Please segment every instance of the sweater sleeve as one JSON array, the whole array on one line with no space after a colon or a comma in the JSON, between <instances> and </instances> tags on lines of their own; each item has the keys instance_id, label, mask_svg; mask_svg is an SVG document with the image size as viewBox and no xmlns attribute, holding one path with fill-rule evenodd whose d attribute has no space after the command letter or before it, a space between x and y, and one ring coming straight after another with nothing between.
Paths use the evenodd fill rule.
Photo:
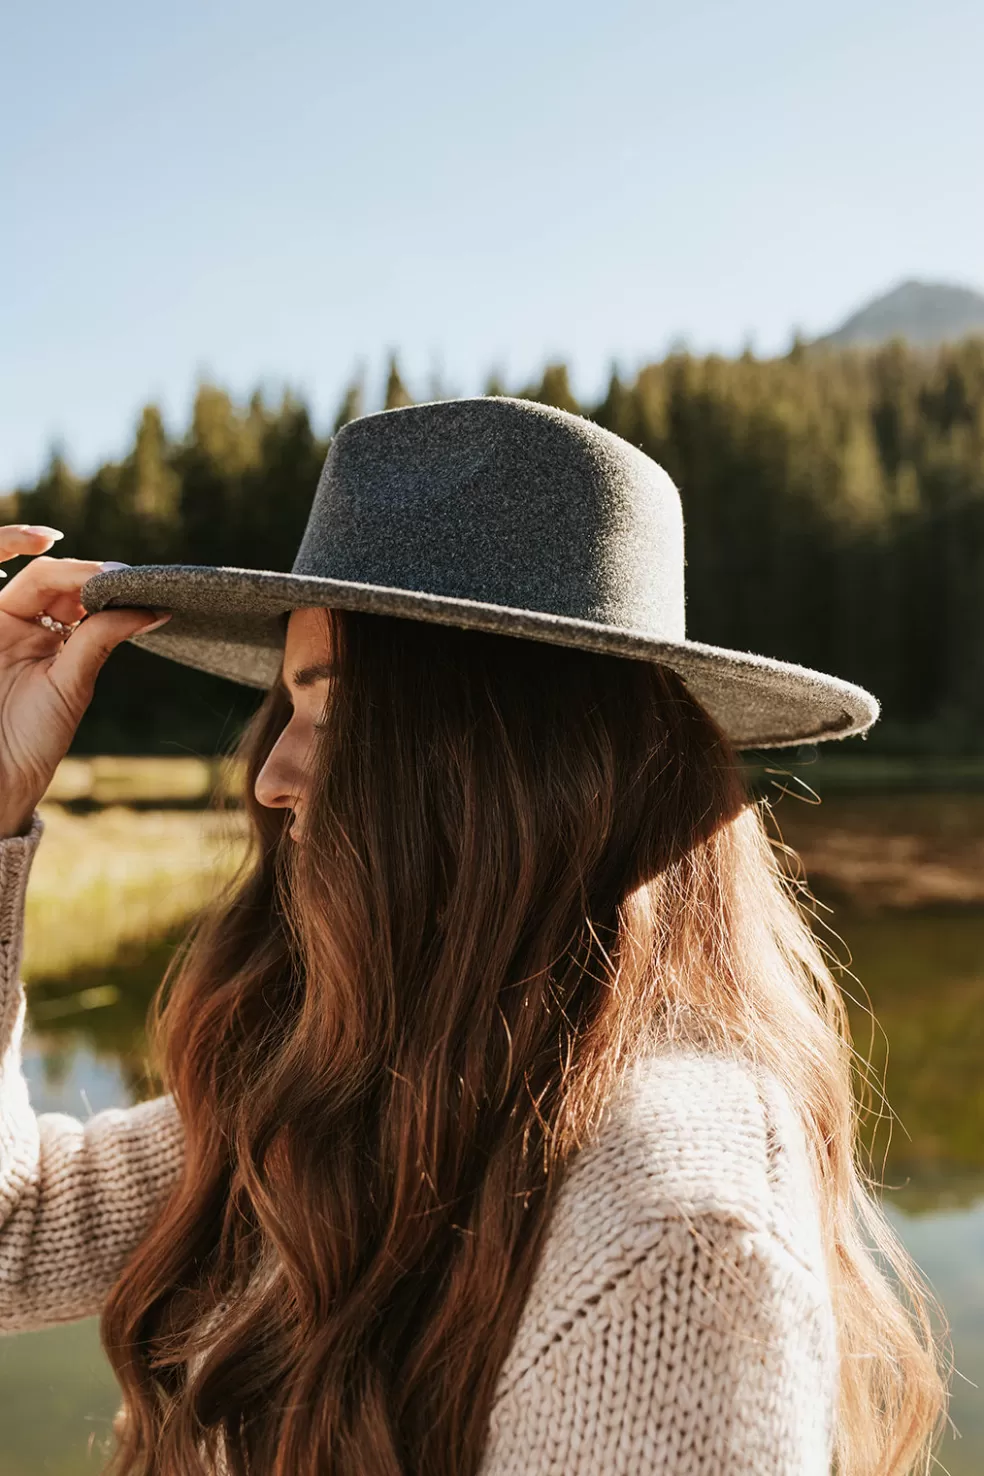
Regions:
<instances>
[{"instance_id":1,"label":"sweater sleeve","mask_svg":"<svg viewBox=\"0 0 984 1476\"><path fill-rule=\"evenodd\" d=\"M27 834L0 839L0 1333L32 1329L94 1315L182 1170L183 1134L174 1100L168 1095L125 1109L107 1109L82 1122L62 1113L34 1115L20 1061L26 1003L20 974L27 879L45 824L36 810Z\"/></svg>"},{"instance_id":2,"label":"sweater sleeve","mask_svg":"<svg viewBox=\"0 0 984 1476\"><path fill-rule=\"evenodd\" d=\"M770 1230L752 1228L707 1214L692 1219L668 1219L658 1242L633 1259L596 1296L576 1310L493 1406L483 1476L602 1476L618 1472L656 1476L828 1476L832 1458L837 1333L826 1287Z\"/></svg>"}]
</instances>

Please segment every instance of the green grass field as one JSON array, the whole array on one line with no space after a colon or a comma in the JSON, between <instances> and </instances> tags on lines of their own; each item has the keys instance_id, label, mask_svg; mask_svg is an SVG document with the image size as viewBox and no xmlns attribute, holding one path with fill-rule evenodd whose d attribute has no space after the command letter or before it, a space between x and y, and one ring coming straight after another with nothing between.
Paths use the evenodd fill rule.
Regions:
<instances>
[{"instance_id":1,"label":"green grass field","mask_svg":"<svg viewBox=\"0 0 984 1476\"><path fill-rule=\"evenodd\" d=\"M240 793L241 772L231 759L188 756L169 758L136 756L132 757L98 756L94 757L66 757L59 765L44 799L58 803L90 802L98 805L172 803L205 803L213 791Z\"/></svg>"},{"instance_id":2,"label":"green grass field","mask_svg":"<svg viewBox=\"0 0 984 1476\"><path fill-rule=\"evenodd\" d=\"M23 974L25 981L56 978L113 962L123 945L156 939L200 909L240 862L245 840L245 816L241 810L135 810L120 804L78 815L57 804L45 802L39 807L46 828L34 860L27 893Z\"/></svg>"}]
</instances>

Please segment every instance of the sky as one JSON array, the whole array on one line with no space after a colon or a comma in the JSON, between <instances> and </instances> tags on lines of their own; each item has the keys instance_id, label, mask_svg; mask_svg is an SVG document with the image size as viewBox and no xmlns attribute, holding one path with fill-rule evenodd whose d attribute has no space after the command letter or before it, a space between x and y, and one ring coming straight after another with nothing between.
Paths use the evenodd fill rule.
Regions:
<instances>
[{"instance_id":1,"label":"sky","mask_svg":"<svg viewBox=\"0 0 984 1476\"><path fill-rule=\"evenodd\" d=\"M977 0L826 0L823 5L642 0L499 0L495 7L444 0L342 6L298 0L171 0L163 7L118 0L34 0L5 14L0 56L0 490L32 481L57 445L79 472L124 453L142 405L156 401L175 434L185 426L197 382L217 381L238 397L290 387L310 403L318 430L328 430L348 381L364 376L368 410L379 408L391 351L416 399L480 393L493 370L513 389L537 382L547 361L566 360L579 398L600 398L613 364L626 376L682 341L694 351L783 353L796 329L808 337L828 330L868 298L911 276L984 288L983 90L984 8Z\"/></svg>"}]
</instances>

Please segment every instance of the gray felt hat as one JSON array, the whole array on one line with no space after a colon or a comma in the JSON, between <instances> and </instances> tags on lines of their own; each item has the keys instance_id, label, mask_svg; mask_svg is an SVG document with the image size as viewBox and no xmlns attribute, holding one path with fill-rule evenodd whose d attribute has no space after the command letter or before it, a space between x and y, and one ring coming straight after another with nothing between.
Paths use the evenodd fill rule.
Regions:
<instances>
[{"instance_id":1,"label":"gray felt hat","mask_svg":"<svg viewBox=\"0 0 984 1476\"><path fill-rule=\"evenodd\" d=\"M167 658L259 688L271 687L281 673L286 611L319 606L392 614L663 663L676 672L739 748L766 748L864 733L878 717L880 704L868 692L843 680L783 661L688 640L685 635L684 530L680 496L668 474L644 452L589 420L533 401L506 397L475 397L427 403L370 414L347 424L333 437L291 572L177 564L132 566L95 574L83 586L81 600L88 612L124 605L174 611L167 625L132 642Z\"/></svg>"}]
</instances>

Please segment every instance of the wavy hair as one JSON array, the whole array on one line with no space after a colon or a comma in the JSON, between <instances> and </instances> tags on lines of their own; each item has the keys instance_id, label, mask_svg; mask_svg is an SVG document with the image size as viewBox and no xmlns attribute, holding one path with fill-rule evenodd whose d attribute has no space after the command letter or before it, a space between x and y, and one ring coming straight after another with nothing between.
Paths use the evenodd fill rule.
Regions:
<instances>
[{"instance_id":1,"label":"wavy hair","mask_svg":"<svg viewBox=\"0 0 984 1476\"><path fill-rule=\"evenodd\" d=\"M930 1316L937 1304L882 1211L859 1156L855 1060L844 1001L810 919L808 892L767 832L767 803L752 798L732 746L680 677L658 664L382 615L324 611L334 670L313 762L303 845L287 837L288 812L261 807L252 785L289 715L289 698L272 688L241 738L250 849L230 887L194 924L168 969L150 1015L151 1044L186 1129L184 1174L109 1295L100 1332L124 1396L110 1468L114 1476L193 1476L222 1463L235 1476L475 1476L481 1459L497 1377L518 1323L567 1163L596 1129L626 1066L643 1053L680 1040L750 1058L779 1078L800 1110L815 1170L841 1354L836 1467L841 1476L895 1476L928 1469L947 1398Z\"/></svg>"}]
</instances>

